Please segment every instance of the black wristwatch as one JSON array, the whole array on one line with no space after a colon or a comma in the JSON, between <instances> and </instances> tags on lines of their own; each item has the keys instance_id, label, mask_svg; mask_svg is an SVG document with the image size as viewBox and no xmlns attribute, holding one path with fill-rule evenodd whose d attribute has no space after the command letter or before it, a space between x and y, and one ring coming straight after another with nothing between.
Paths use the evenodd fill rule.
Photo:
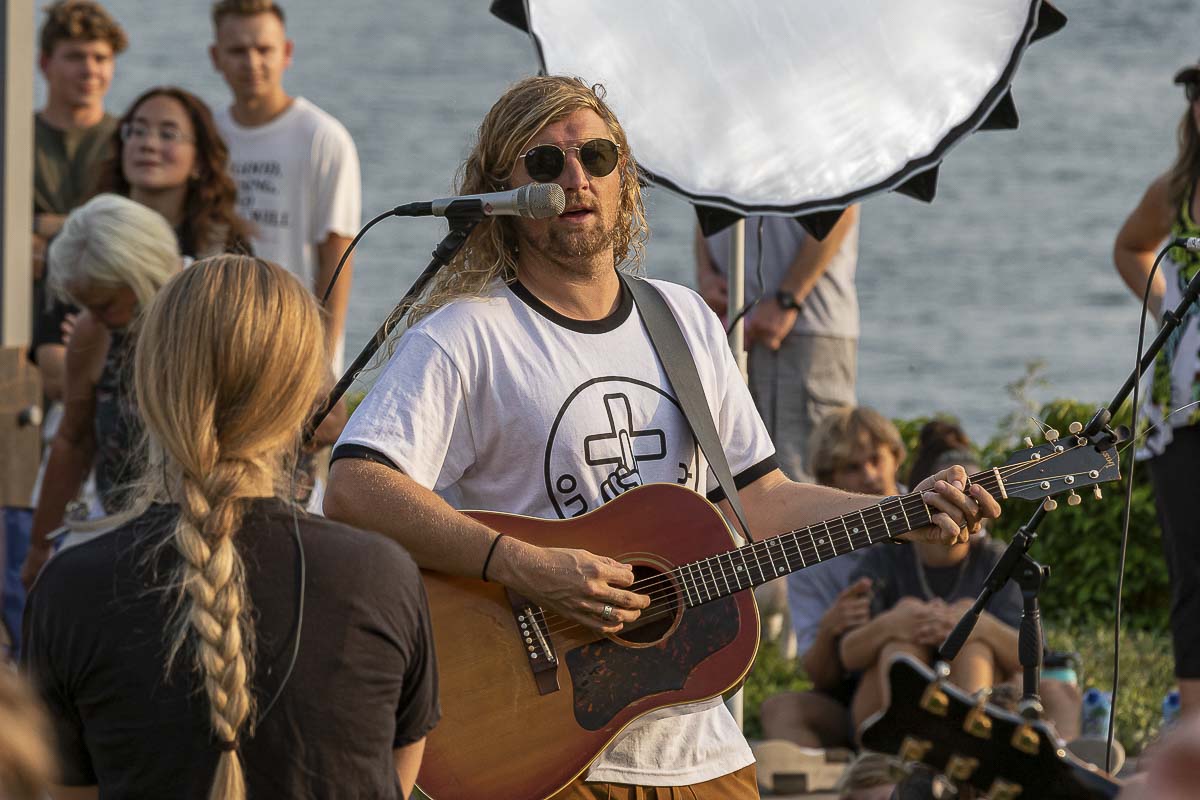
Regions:
<instances>
[{"instance_id":1,"label":"black wristwatch","mask_svg":"<svg viewBox=\"0 0 1200 800\"><path fill-rule=\"evenodd\" d=\"M796 298L795 293L781 289L776 292L775 297L777 304L784 310L798 310L800 305Z\"/></svg>"}]
</instances>

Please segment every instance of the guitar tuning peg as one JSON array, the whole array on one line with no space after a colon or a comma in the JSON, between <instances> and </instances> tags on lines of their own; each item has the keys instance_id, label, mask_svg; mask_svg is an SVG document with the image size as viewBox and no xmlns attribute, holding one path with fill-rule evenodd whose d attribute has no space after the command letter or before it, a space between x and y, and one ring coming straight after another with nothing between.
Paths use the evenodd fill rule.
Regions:
<instances>
[{"instance_id":1,"label":"guitar tuning peg","mask_svg":"<svg viewBox=\"0 0 1200 800\"><path fill-rule=\"evenodd\" d=\"M1097 485L1093 487L1093 495L1096 500L1101 500L1103 497L1102 492L1100 486Z\"/></svg>"},{"instance_id":2,"label":"guitar tuning peg","mask_svg":"<svg viewBox=\"0 0 1200 800\"><path fill-rule=\"evenodd\" d=\"M1028 437L1024 437L1024 444L1027 448L1031 448L1034 446L1031 437L1026 436Z\"/></svg>"},{"instance_id":3,"label":"guitar tuning peg","mask_svg":"<svg viewBox=\"0 0 1200 800\"><path fill-rule=\"evenodd\" d=\"M953 782L962 784L969 781L978 768L980 763L977 758L955 754L950 757L945 768L945 774Z\"/></svg>"},{"instance_id":4,"label":"guitar tuning peg","mask_svg":"<svg viewBox=\"0 0 1200 800\"><path fill-rule=\"evenodd\" d=\"M1057 502L1052 498L1047 498L1043 503L1043 508L1046 512L1050 512L1055 511L1058 505Z\"/></svg>"},{"instance_id":5,"label":"guitar tuning peg","mask_svg":"<svg viewBox=\"0 0 1200 800\"><path fill-rule=\"evenodd\" d=\"M986 697L980 697L977 704L967 715L963 723L963 730L970 735L983 740L991 739L992 734L992 722L986 711Z\"/></svg>"},{"instance_id":6,"label":"guitar tuning peg","mask_svg":"<svg viewBox=\"0 0 1200 800\"><path fill-rule=\"evenodd\" d=\"M1079 495L1074 492L1076 491L1071 490L1068 497L1067 502L1069 506L1077 506L1081 503L1081 499Z\"/></svg>"},{"instance_id":7,"label":"guitar tuning peg","mask_svg":"<svg viewBox=\"0 0 1200 800\"><path fill-rule=\"evenodd\" d=\"M1071 434L1076 434L1080 433L1083 429L1083 424L1077 421L1072 421L1069 426L1068 429Z\"/></svg>"},{"instance_id":8,"label":"guitar tuning peg","mask_svg":"<svg viewBox=\"0 0 1200 800\"><path fill-rule=\"evenodd\" d=\"M914 769L913 766L899 760L889 760L887 766L887 777L896 784L902 783L913 774Z\"/></svg>"},{"instance_id":9,"label":"guitar tuning peg","mask_svg":"<svg viewBox=\"0 0 1200 800\"><path fill-rule=\"evenodd\" d=\"M1045 439L1049 442L1052 443L1056 442L1060 437L1059 431L1051 428L1046 430L1044 434Z\"/></svg>"},{"instance_id":10,"label":"guitar tuning peg","mask_svg":"<svg viewBox=\"0 0 1200 800\"><path fill-rule=\"evenodd\" d=\"M987 791L986 796L990 800L1015 800L1023 792L1023 787L1019 784L1011 783L1000 778L996 778Z\"/></svg>"}]
</instances>

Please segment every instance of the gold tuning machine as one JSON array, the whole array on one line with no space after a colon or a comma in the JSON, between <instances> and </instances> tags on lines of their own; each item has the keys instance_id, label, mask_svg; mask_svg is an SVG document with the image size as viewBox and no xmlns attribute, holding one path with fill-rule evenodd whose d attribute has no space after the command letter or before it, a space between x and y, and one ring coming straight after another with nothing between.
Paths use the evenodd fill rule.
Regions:
<instances>
[{"instance_id":1,"label":"gold tuning machine","mask_svg":"<svg viewBox=\"0 0 1200 800\"><path fill-rule=\"evenodd\" d=\"M901 783L913 774L913 767L909 764L897 758L898 759L888 759L886 772L889 780L897 784Z\"/></svg>"},{"instance_id":2,"label":"gold tuning machine","mask_svg":"<svg viewBox=\"0 0 1200 800\"><path fill-rule=\"evenodd\" d=\"M920 703L920 707L927 712L936 716L945 717L951 704L949 698L943 687L950 674L949 664L940 661L933 665L937 678L928 685L924 691Z\"/></svg>"},{"instance_id":3,"label":"gold tuning machine","mask_svg":"<svg viewBox=\"0 0 1200 800\"><path fill-rule=\"evenodd\" d=\"M956 783L967 783L979 766L980 761L976 758L955 754L950 757L944 770L947 777L952 781Z\"/></svg>"},{"instance_id":4,"label":"gold tuning machine","mask_svg":"<svg viewBox=\"0 0 1200 800\"><path fill-rule=\"evenodd\" d=\"M1031 437L1026 436L1028 437L1024 437L1024 443L1027 448L1033 448L1033 442Z\"/></svg>"},{"instance_id":5,"label":"gold tuning machine","mask_svg":"<svg viewBox=\"0 0 1200 800\"><path fill-rule=\"evenodd\" d=\"M1100 485L1095 485L1093 488L1093 495L1096 500L1101 500L1103 497Z\"/></svg>"},{"instance_id":6,"label":"gold tuning machine","mask_svg":"<svg viewBox=\"0 0 1200 800\"><path fill-rule=\"evenodd\" d=\"M1015 800L1023 792L1023 787L1019 784L1013 783L997 778L994 781L986 794L987 800Z\"/></svg>"},{"instance_id":7,"label":"gold tuning machine","mask_svg":"<svg viewBox=\"0 0 1200 800\"><path fill-rule=\"evenodd\" d=\"M1057 501L1052 498L1046 498L1042 505L1043 509L1047 512L1051 512L1057 509L1058 505Z\"/></svg>"},{"instance_id":8,"label":"gold tuning machine","mask_svg":"<svg viewBox=\"0 0 1200 800\"><path fill-rule=\"evenodd\" d=\"M921 708L927 712L936 716L945 717L950 705L949 699L942 687L941 681L930 683L926 688L922 696L920 703Z\"/></svg>"},{"instance_id":9,"label":"gold tuning machine","mask_svg":"<svg viewBox=\"0 0 1200 800\"><path fill-rule=\"evenodd\" d=\"M1060 437L1060 433L1056 429L1050 428L1045 431L1044 436L1048 442L1053 443L1057 441Z\"/></svg>"},{"instance_id":10,"label":"gold tuning machine","mask_svg":"<svg viewBox=\"0 0 1200 800\"><path fill-rule=\"evenodd\" d=\"M1011 743L1014 748L1029 755L1037 755L1040 744L1040 735L1030 724L1026 723L1017 727L1012 736Z\"/></svg>"},{"instance_id":11,"label":"gold tuning machine","mask_svg":"<svg viewBox=\"0 0 1200 800\"><path fill-rule=\"evenodd\" d=\"M969 734L981 739L991 739L992 733L992 720L987 716L986 706L988 695L987 690L981 690L977 695L977 704L967 715L963 725L963 730Z\"/></svg>"},{"instance_id":12,"label":"gold tuning machine","mask_svg":"<svg viewBox=\"0 0 1200 800\"><path fill-rule=\"evenodd\" d=\"M1076 491L1072 490L1068 494L1067 502L1069 506L1077 506L1081 503L1081 499L1079 495L1074 492Z\"/></svg>"},{"instance_id":13,"label":"gold tuning machine","mask_svg":"<svg viewBox=\"0 0 1200 800\"><path fill-rule=\"evenodd\" d=\"M907 762L921 763L932 748L933 744L930 740L917 738L913 736L905 736L897 755L905 763L893 764L892 769L900 772L905 776L912 771L907 766Z\"/></svg>"},{"instance_id":14,"label":"gold tuning machine","mask_svg":"<svg viewBox=\"0 0 1200 800\"><path fill-rule=\"evenodd\" d=\"M1071 434L1079 434L1083 429L1083 423L1076 421L1074 421L1069 424L1068 429Z\"/></svg>"}]
</instances>

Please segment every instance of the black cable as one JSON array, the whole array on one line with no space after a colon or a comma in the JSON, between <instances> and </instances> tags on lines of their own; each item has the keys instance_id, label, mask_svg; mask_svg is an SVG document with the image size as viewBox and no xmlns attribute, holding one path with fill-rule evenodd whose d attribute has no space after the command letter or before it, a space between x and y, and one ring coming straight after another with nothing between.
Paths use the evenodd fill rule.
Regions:
<instances>
[{"instance_id":1,"label":"black cable","mask_svg":"<svg viewBox=\"0 0 1200 800\"><path fill-rule=\"evenodd\" d=\"M764 218L759 216L757 228L757 259L756 272L759 290L758 296L748 303L746 303L728 325L725 332L728 337L736 325L762 298L764 293L763 262L763 250L762 246L763 240Z\"/></svg>"},{"instance_id":2,"label":"black cable","mask_svg":"<svg viewBox=\"0 0 1200 800\"><path fill-rule=\"evenodd\" d=\"M1115 719L1118 696L1123 582L1130 527L1135 458L1131 458L1129 464L1118 571L1115 615L1113 676L1106 745L1105 771L1110 773L1115 727ZM1134 371L1135 376L1140 367L1143 355L1145 328L1149 296L1158 267L1162 259L1175 245L1174 240L1160 251L1153 264L1144 288L1139 325L1139 334ZM1141 382L1140 377L1132 386L1132 404L1130 429L1136 437L1139 406L1139 390Z\"/></svg>"},{"instance_id":3,"label":"black cable","mask_svg":"<svg viewBox=\"0 0 1200 800\"><path fill-rule=\"evenodd\" d=\"M344 252L325 290L321 300L321 305L324 306L327 302L347 259L358 243L369 229L382 220L395 215L396 209L394 208L377 216L366 224L353 239Z\"/></svg>"}]
</instances>

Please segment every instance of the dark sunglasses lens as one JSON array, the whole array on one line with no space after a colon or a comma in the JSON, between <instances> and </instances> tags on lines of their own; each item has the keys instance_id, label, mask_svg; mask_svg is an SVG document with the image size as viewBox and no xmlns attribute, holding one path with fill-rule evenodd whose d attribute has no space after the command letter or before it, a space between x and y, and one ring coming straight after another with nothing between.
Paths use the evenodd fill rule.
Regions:
<instances>
[{"instance_id":1,"label":"dark sunglasses lens","mask_svg":"<svg viewBox=\"0 0 1200 800\"><path fill-rule=\"evenodd\" d=\"M618 148L612 141L605 139L594 139L584 144L580 149L579 153L581 161L586 170L594 177L603 177L608 175L615 169L618 159Z\"/></svg>"},{"instance_id":2,"label":"dark sunglasses lens","mask_svg":"<svg viewBox=\"0 0 1200 800\"><path fill-rule=\"evenodd\" d=\"M531 149L525 156L525 163L526 171L533 180L540 182L551 182L557 179L562 172L565 165L565 155L562 150L553 145L540 145Z\"/></svg>"}]
</instances>

